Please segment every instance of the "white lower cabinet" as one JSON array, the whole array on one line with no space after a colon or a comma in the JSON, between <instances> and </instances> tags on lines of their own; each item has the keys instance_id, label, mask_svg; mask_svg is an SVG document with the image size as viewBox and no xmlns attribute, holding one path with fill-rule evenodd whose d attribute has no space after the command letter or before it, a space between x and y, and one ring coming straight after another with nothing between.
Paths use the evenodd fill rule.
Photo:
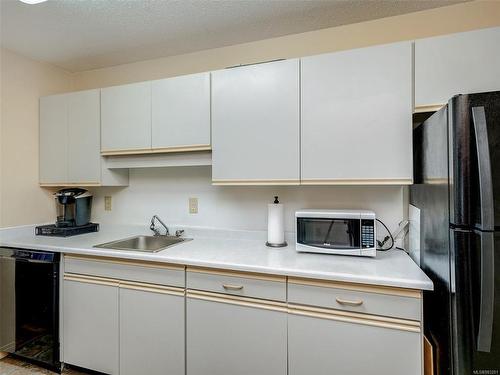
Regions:
<instances>
[{"instance_id":1,"label":"white lower cabinet","mask_svg":"<svg viewBox=\"0 0 500 375\"><path fill-rule=\"evenodd\" d=\"M90 278L76 277L65 277L63 293L63 348L64 362L73 365L109 374L119 374L119 292L118 283L104 281Z\"/></svg>"},{"instance_id":2,"label":"white lower cabinet","mask_svg":"<svg viewBox=\"0 0 500 375\"><path fill-rule=\"evenodd\" d=\"M211 300L187 297L187 375L227 374L234 375L287 375L287 316L286 309L282 309L263 302L261 306L257 303L247 303L222 297Z\"/></svg>"},{"instance_id":3,"label":"white lower cabinet","mask_svg":"<svg viewBox=\"0 0 500 375\"><path fill-rule=\"evenodd\" d=\"M138 289L135 287L129 288L125 286L120 288L120 375L136 375L140 374L157 375L181 375L185 374L184 317L184 295L171 294L165 291L152 292Z\"/></svg>"},{"instance_id":4,"label":"white lower cabinet","mask_svg":"<svg viewBox=\"0 0 500 375\"><path fill-rule=\"evenodd\" d=\"M161 266L123 261L78 260L74 255L65 258L65 270L62 301L63 312L62 325L62 362L107 374L132 375L333 375L422 375L422 320L414 311L421 311L421 295L419 291L382 288L367 285L356 287L342 283L304 280L226 271L188 270L186 279L182 266L164 266L161 271L166 277L154 280L170 280L169 286L132 280L137 273L131 272L134 266L152 272ZM332 301L336 301L342 306L331 308ZM408 308L408 298L416 300ZM288 286L287 296L280 291ZM225 291L217 293L220 284Z\"/></svg>"},{"instance_id":5,"label":"white lower cabinet","mask_svg":"<svg viewBox=\"0 0 500 375\"><path fill-rule=\"evenodd\" d=\"M313 314L303 315L289 314L288 322L289 375L330 375L334 374L345 375L422 375L421 334L407 330L392 328L383 323L371 325L358 322L349 322L349 318L343 317L337 320L330 319L327 314L317 318Z\"/></svg>"},{"instance_id":6,"label":"white lower cabinet","mask_svg":"<svg viewBox=\"0 0 500 375\"><path fill-rule=\"evenodd\" d=\"M64 271L62 300L62 362L107 374L134 375L144 374L151 375L185 375L185 275L183 266L169 265L158 263L93 258L70 255L64 257Z\"/></svg>"}]
</instances>

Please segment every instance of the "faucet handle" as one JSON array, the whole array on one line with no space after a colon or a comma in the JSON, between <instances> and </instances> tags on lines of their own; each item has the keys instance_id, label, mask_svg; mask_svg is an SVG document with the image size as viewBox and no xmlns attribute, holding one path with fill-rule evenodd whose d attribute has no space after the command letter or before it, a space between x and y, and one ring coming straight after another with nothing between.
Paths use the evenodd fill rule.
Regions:
<instances>
[{"instance_id":1,"label":"faucet handle","mask_svg":"<svg viewBox=\"0 0 500 375\"><path fill-rule=\"evenodd\" d=\"M181 237L183 235L184 231L185 230L180 229L182 230L176 230L175 235L177 237Z\"/></svg>"}]
</instances>

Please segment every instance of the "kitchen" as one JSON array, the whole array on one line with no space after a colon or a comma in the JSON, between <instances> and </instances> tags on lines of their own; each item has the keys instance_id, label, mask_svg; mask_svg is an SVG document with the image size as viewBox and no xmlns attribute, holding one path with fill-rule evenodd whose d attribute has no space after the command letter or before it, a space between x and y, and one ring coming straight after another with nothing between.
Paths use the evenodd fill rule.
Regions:
<instances>
[{"instance_id":1,"label":"kitchen","mask_svg":"<svg viewBox=\"0 0 500 375\"><path fill-rule=\"evenodd\" d=\"M498 283L494 253L497 209L495 112L499 101L496 94L471 94L500 91L500 4L496 2L434 2L426 7L415 2L372 9L376 2L352 3L344 15L338 2L221 2L193 1L184 5L174 2L61 2L50 0L36 4L2 0L2 123L0 135L0 258L0 347L7 357L0 361L0 373L10 374L32 364L56 370L118 374L467 374L477 371L498 372ZM456 192L470 208L475 199L490 210L463 209L463 215L448 216L448 186L460 186L447 171L449 161L458 172L462 163L493 177L492 190L482 181ZM439 271L450 265L448 227L461 233L478 233L478 247L467 237L456 244L483 255L460 260L456 276ZM447 155L448 127L453 125L486 130L467 141L462 153ZM470 305L453 304L458 295L449 282L467 283L470 271L475 294L473 318L461 317ZM466 145L478 150L490 150L480 158L466 153ZM47 350L33 344L43 329ZM474 215L483 214L480 226L470 229ZM267 22L269 34L251 22ZM165 27L179 37L164 40ZM102 29L87 32L88 21ZM469 264L482 271L465 270Z\"/></svg>"}]
</instances>

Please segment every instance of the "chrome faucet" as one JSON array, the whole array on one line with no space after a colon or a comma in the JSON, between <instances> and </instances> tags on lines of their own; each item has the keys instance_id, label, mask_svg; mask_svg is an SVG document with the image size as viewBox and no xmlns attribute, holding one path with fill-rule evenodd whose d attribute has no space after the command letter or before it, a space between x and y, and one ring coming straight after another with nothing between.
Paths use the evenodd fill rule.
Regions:
<instances>
[{"instance_id":1,"label":"chrome faucet","mask_svg":"<svg viewBox=\"0 0 500 375\"><path fill-rule=\"evenodd\" d=\"M155 220L159 222L165 229L166 233L165 234L167 237L169 234L169 230L168 228L162 220L156 215L154 215L151 220L150 229L151 230L153 231L155 236L157 236L161 235L160 230L156 227L155 222Z\"/></svg>"}]
</instances>

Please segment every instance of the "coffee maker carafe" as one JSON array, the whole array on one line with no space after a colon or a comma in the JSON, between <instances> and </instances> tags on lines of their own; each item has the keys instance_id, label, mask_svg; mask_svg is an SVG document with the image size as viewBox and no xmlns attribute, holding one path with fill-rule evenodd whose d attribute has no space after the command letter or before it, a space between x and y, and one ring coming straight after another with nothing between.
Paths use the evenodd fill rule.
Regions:
<instances>
[{"instance_id":1,"label":"coffee maker carafe","mask_svg":"<svg viewBox=\"0 0 500 375\"><path fill-rule=\"evenodd\" d=\"M89 224L91 216L92 196L87 190L79 188L66 188L58 191L54 194L57 212L56 227L60 228L84 226Z\"/></svg>"}]
</instances>

